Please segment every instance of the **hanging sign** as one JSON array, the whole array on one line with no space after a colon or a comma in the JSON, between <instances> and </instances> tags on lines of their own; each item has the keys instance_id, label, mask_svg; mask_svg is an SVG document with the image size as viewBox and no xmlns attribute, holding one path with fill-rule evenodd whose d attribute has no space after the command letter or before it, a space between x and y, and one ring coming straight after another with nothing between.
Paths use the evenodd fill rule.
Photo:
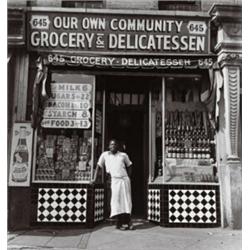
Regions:
<instances>
[{"instance_id":1,"label":"hanging sign","mask_svg":"<svg viewBox=\"0 0 250 250\"><path fill-rule=\"evenodd\" d=\"M143 14L127 14L103 13L71 12L41 11L37 10L28 12L28 50L49 52L50 51L59 52L65 51L82 53L91 52L110 54L152 54L157 55L162 54L183 54L193 55L200 54L209 54L210 50L209 45L209 16L181 16L179 15L169 16L161 14L155 15Z\"/></svg>"},{"instance_id":2,"label":"hanging sign","mask_svg":"<svg viewBox=\"0 0 250 250\"><path fill-rule=\"evenodd\" d=\"M51 83L51 90L52 94L51 97L46 100L44 105L43 118L41 125L42 127L51 128L80 128L85 129L90 128L91 124L89 120L90 120L91 115L90 111L92 99L92 84L70 83Z\"/></svg>"},{"instance_id":3,"label":"hanging sign","mask_svg":"<svg viewBox=\"0 0 250 250\"><path fill-rule=\"evenodd\" d=\"M135 68L154 69L152 68L161 69L165 69L169 68L173 69L177 68L194 69L198 68L203 69L207 69L212 67L215 61L215 57L207 56L209 57L197 57L199 58L191 57L174 58L170 57L144 57L146 56L140 58L136 57L108 56L102 56L76 55L54 54L50 53L46 56L45 56L47 64L58 65L80 66L91 67L96 66L105 68L109 67L114 68Z\"/></svg>"}]
</instances>

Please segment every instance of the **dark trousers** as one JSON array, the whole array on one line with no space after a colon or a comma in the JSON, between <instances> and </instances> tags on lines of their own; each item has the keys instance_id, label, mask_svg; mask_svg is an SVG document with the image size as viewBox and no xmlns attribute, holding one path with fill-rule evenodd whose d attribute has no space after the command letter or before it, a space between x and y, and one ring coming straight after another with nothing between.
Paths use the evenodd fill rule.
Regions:
<instances>
[{"instance_id":1,"label":"dark trousers","mask_svg":"<svg viewBox=\"0 0 250 250\"><path fill-rule=\"evenodd\" d=\"M119 227L123 225L124 224L125 224L129 225L131 221L131 215L127 213L122 213L124 214L120 214L116 216L117 221L116 222L116 226Z\"/></svg>"}]
</instances>

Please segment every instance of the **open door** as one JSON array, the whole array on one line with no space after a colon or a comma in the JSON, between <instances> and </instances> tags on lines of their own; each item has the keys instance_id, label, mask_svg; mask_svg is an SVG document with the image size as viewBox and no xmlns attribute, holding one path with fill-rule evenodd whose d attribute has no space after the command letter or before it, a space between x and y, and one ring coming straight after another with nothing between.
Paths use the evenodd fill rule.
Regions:
<instances>
[{"instance_id":1,"label":"open door","mask_svg":"<svg viewBox=\"0 0 250 250\"><path fill-rule=\"evenodd\" d=\"M147 78L143 77L124 77L118 80L117 77L110 77L110 79L106 79L107 85L106 92L107 96L106 123L106 147L110 139L114 138L120 141L125 146L120 150L124 150L129 156L133 164L131 183L132 193L132 216L139 218L146 218L146 211L147 205L146 201L148 173L148 160L144 160L148 155L146 151L148 147L148 128L145 132L145 124L148 124L147 113L148 115L147 88ZM108 199L110 199L110 194L109 192ZM108 202L107 201L109 207L109 200Z\"/></svg>"}]
</instances>

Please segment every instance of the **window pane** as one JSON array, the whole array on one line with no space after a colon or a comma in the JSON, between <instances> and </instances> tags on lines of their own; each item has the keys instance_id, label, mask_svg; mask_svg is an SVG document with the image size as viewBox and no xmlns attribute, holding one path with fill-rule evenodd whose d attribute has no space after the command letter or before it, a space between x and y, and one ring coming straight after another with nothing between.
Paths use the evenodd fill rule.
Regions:
<instances>
[{"instance_id":1,"label":"window pane","mask_svg":"<svg viewBox=\"0 0 250 250\"><path fill-rule=\"evenodd\" d=\"M154 182L161 183L162 181L163 174L162 163L162 99L161 88L161 84L157 84L152 91L151 102L151 135L152 141L151 148L152 154L151 152L152 157L151 166L152 171L151 173L152 179Z\"/></svg>"},{"instance_id":2,"label":"window pane","mask_svg":"<svg viewBox=\"0 0 250 250\"><path fill-rule=\"evenodd\" d=\"M92 127L93 93L94 89L93 80L93 76L89 76L80 74L62 73L58 73L52 72L50 77L51 81L45 87L48 97L44 102L40 103L41 113L41 125L37 131L37 145L35 179L37 181L69 181L73 182L90 181L91 177L91 169L93 164L92 145Z\"/></svg>"},{"instance_id":3,"label":"window pane","mask_svg":"<svg viewBox=\"0 0 250 250\"><path fill-rule=\"evenodd\" d=\"M168 182L215 182L217 178L216 176L214 146L213 142L214 138L214 132L210 122L205 104L201 103L200 98L200 90L202 85L205 86L205 81L202 77L199 82L194 81L195 77L187 76L182 78L174 77L166 78L166 86L165 119L165 147L164 180Z\"/></svg>"}]
</instances>

